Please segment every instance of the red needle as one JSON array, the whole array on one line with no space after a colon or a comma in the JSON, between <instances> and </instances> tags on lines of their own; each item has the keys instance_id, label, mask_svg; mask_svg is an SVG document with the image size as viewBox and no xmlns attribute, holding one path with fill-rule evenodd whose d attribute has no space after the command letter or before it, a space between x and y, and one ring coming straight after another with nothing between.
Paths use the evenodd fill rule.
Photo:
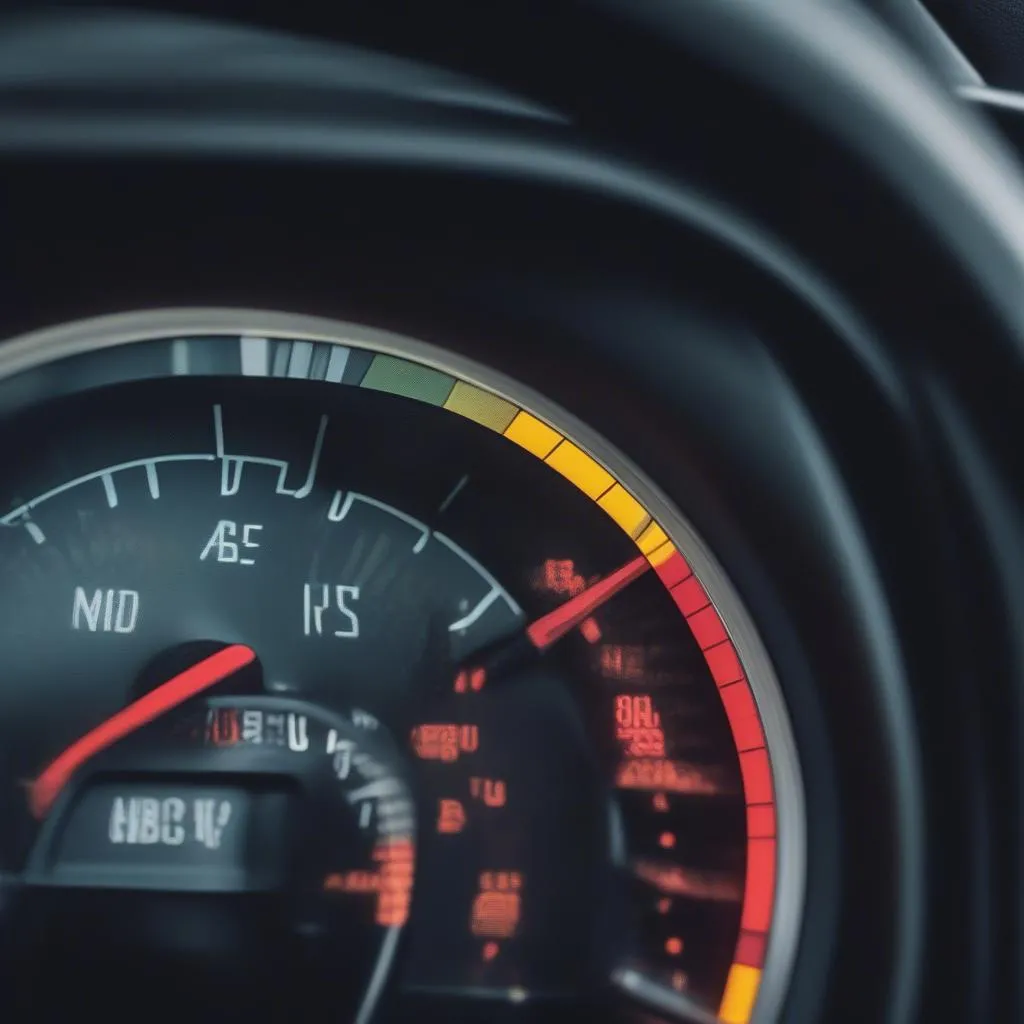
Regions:
<instances>
[{"instance_id":1,"label":"red needle","mask_svg":"<svg viewBox=\"0 0 1024 1024\"><path fill-rule=\"evenodd\" d=\"M29 803L32 814L39 819L45 817L62 790L76 770L98 753L197 694L209 688L255 660L255 652L247 646L235 644L227 647L193 665L116 713L67 747L29 786Z\"/></svg>"},{"instance_id":2,"label":"red needle","mask_svg":"<svg viewBox=\"0 0 1024 1024\"><path fill-rule=\"evenodd\" d=\"M581 623L595 610L651 568L651 564L644 555L640 555L617 570L588 587L549 613L536 620L526 628L526 633L531 643L540 651L544 651Z\"/></svg>"}]
</instances>

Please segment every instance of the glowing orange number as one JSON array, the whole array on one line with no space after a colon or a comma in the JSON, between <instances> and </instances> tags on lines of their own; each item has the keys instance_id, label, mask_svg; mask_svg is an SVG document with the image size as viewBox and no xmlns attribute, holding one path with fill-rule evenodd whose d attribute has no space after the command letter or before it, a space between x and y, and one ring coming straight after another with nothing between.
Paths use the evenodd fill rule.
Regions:
<instances>
[{"instance_id":1,"label":"glowing orange number","mask_svg":"<svg viewBox=\"0 0 1024 1024\"><path fill-rule=\"evenodd\" d=\"M665 752L664 733L660 726L660 714L654 709L653 700L649 695L635 695L623 694L616 697L615 710L618 738L626 744L626 754L630 757L663 757Z\"/></svg>"},{"instance_id":2,"label":"glowing orange number","mask_svg":"<svg viewBox=\"0 0 1024 1024\"><path fill-rule=\"evenodd\" d=\"M654 710L652 698L648 695L633 695L623 694L616 697L616 721L620 727L630 727L655 728L660 727L660 714Z\"/></svg>"}]
</instances>

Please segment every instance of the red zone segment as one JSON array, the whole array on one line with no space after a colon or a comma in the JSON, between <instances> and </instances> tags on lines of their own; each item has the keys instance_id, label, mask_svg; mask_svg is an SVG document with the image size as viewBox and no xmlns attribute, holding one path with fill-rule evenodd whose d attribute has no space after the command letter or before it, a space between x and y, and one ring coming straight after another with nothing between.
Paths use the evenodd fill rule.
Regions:
<instances>
[{"instance_id":1,"label":"red zone segment","mask_svg":"<svg viewBox=\"0 0 1024 1024\"><path fill-rule=\"evenodd\" d=\"M718 612L682 554L675 550L672 555L653 567L688 623L717 686L738 751L747 813L747 845L746 874L740 934L733 961L760 969L763 965L774 900L776 860L776 814L770 764L766 742L753 694L737 654Z\"/></svg>"}]
</instances>

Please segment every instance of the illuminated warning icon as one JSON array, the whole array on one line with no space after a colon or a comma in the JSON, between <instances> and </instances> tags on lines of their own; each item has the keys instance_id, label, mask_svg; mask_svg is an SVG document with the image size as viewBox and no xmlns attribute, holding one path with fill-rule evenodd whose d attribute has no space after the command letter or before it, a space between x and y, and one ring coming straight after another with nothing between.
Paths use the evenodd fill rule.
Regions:
<instances>
[{"instance_id":1,"label":"illuminated warning icon","mask_svg":"<svg viewBox=\"0 0 1024 1024\"><path fill-rule=\"evenodd\" d=\"M485 891L478 893L473 903L471 923L471 930L474 936L493 938L508 938L513 935L519 922L520 910L520 896L518 892Z\"/></svg>"},{"instance_id":2,"label":"illuminated warning icon","mask_svg":"<svg viewBox=\"0 0 1024 1024\"><path fill-rule=\"evenodd\" d=\"M440 799L436 829L439 834L456 834L462 831L466 823L466 814L460 801L453 799Z\"/></svg>"},{"instance_id":3,"label":"illuminated warning icon","mask_svg":"<svg viewBox=\"0 0 1024 1024\"><path fill-rule=\"evenodd\" d=\"M470 924L472 935L492 939L509 938L515 933L520 917L522 878L520 872L483 872L480 877L480 891L474 899Z\"/></svg>"}]
</instances>

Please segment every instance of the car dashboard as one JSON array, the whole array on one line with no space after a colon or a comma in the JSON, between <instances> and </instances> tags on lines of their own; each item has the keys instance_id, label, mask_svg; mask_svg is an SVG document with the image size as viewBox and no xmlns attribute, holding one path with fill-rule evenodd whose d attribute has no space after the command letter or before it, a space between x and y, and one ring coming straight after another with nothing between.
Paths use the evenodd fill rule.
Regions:
<instances>
[{"instance_id":1,"label":"car dashboard","mask_svg":"<svg viewBox=\"0 0 1024 1024\"><path fill-rule=\"evenodd\" d=\"M109 1019L278 1020L743 1024L821 1020L1015 1019L1020 949L1021 401L1024 197L1007 106L972 78L921 6L691 0L685 4L466 4L451 0L413 11L391 1L322 13L82 5L8 16L0 36L0 692L0 1015L15 1023L97 1011Z\"/></svg>"}]
</instances>

